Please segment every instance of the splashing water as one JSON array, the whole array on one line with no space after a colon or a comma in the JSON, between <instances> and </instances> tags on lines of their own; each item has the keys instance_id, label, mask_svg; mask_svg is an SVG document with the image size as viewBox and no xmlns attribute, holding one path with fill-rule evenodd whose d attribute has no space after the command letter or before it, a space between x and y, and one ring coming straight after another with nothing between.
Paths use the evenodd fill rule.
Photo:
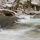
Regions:
<instances>
[{"instance_id":1,"label":"splashing water","mask_svg":"<svg viewBox=\"0 0 40 40\"><path fill-rule=\"evenodd\" d=\"M17 23L22 23L20 24L24 23L25 24L30 22L30 15L18 15L20 16L16 16L19 18Z\"/></svg>"}]
</instances>

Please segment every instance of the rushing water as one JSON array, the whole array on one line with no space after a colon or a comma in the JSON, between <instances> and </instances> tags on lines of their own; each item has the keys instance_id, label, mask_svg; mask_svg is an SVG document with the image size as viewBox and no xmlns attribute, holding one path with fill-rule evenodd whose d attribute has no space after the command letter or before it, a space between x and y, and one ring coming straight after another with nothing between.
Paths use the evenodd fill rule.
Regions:
<instances>
[{"instance_id":1,"label":"rushing water","mask_svg":"<svg viewBox=\"0 0 40 40\"><path fill-rule=\"evenodd\" d=\"M13 26L12 26L7 29L3 29L5 30L1 29L0 30L0 40L40 40L40 19L33 19L31 18L30 20L30 15L21 15L16 17L18 17L18 21L17 19L16 23L13 23ZM3 24L5 22L4 20Z\"/></svg>"}]
</instances>

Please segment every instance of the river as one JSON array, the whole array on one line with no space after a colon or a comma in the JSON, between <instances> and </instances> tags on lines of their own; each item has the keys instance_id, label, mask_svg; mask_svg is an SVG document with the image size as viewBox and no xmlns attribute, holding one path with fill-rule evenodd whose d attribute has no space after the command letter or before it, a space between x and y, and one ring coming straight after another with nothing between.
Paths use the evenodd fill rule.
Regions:
<instances>
[{"instance_id":1,"label":"river","mask_svg":"<svg viewBox=\"0 0 40 40\"><path fill-rule=\"evenodd\" d=\"M36 19L30 18L30 15L25 16L27 15L23 15L19 16L16 17L19 17L17 21L15 21L17 22L12 24L14 25L10 27L6 29L4 29L0 28L0 40L40 40L40 19ZM4 20L3 24L5 22ZM38 27L39 25L39 29Z\"/></svg>"}]
</instances>

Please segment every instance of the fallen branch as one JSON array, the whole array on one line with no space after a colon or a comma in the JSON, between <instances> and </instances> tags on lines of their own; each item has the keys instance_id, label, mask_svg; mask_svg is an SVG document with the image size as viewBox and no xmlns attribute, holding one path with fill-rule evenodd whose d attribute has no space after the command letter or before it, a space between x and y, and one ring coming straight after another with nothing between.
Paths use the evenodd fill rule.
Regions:
<instances>
[{"instance_id":1,"label":"fallen branch","mask_svg":"<svg viewBox=\"0 0 40 40\"><path fill-rule=\"evenodd\" d=\"M0 12L3 12L5 15L7 11L7 14L11 14L10 13L13 15L17 13L13 11L8 9L0 9Z\"/></svg>"},{"instance_id":2,"label":"fallen branch","mask_svg":"<svg viewBox=\"0 0 40 40\"><path fill-rule=\"evenodd\" d=\"M40 15L40 11L26 11L28 12L24 12L29 15L34 15L35 14Z\"/></svg>"}]
</instances>

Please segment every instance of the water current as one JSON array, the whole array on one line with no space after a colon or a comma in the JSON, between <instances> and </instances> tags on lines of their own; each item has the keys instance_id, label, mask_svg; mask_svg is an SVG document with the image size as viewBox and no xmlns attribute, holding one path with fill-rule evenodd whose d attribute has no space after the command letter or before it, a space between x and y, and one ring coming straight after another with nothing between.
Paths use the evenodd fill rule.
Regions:
<instances>
[{"instance_id":1,"label":"water current","mask_svg":"<svg viewBox=\"0 0 40 40\"><path fill-rule=\"evenodd\" d=\"M17 23L11 23L13 24L6 29L4 29L0 28L0 40L40 40L40 19L38 19L30 18L30 15L21 15L16 17L18 17L18 18L16 22ZM0 16L0 21L1 19L0 24L1 26L1 24L5 25L7 22L6 20L10 18L8 17L3 18L5 19L4 21L2 16L2 19ZM12 19L11 21L13 21ZM8 23L8 25L9 25L9 24Z\"/></svg>"}]
</instances>

